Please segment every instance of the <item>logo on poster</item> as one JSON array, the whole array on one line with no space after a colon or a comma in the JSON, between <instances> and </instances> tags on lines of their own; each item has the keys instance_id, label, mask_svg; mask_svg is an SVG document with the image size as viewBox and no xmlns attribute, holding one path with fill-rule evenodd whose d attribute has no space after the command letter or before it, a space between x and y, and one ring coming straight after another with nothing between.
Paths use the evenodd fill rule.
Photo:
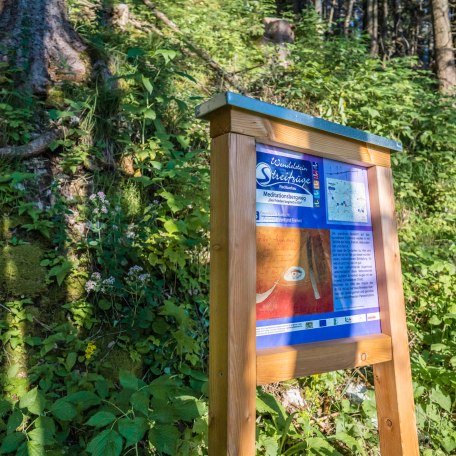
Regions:
<instances>
[{"instance_id":1,"label":"logo on poster","mask_svg":"<svg viewBox=\"0 0 456 456\"><path fill-rule=\"evenodd\" d=\"M259 185L262 186L269 184L272 178L272 172L271 167L267 163L261 162L257 164L256 169L256 180Z\"/></svg>"},{"instance_id":2,"label":"logo on poster","mask_svg":"<svg viewBox=\"0 0 456 456\"><path fill-rule=\"evenodd\" d=\"M276 187L282 191L289 191L301 193L304 192L310 195L311 193L309 189L312 181L308 175L308 169L305 165L306 162L300 163L296 161L289 160L288 162L282 161L273 157L270 164L262 161L257 164L256 169L256 182L261 187Z\"/></svg>"}]
</instances>

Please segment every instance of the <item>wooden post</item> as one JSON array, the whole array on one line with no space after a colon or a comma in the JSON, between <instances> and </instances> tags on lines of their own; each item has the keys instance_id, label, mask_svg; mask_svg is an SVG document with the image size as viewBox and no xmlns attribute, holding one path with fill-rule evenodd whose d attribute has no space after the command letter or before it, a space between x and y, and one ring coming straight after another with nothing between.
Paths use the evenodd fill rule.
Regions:
<instances>
[{"instance_id":1,"label":"wooden post","mask_svg":"<svg viewBox=\"0 0 456 456\"><path fill-rule=\"evenodd\" d=\"M256 283L256 246L255 203L256 187L254 178L256 162L255 141L252 137L229 133L214 138L212 142L211 163L211 278L210 305L210 348L209 371L210 384L209 399L209 451L211 456L253 456L255 452L256 386L256 315L255 311Z\"/></svg>"},{"instance_id":2,"label":"wooden post","mask_svg":"<svg viewBox=\"0 0 456 456\"><path fill-rule=\"evenodd\" d=\"M373 166L368 171L377 276L378 292L382 329L383 333L391 336L392 344L392 360L374 365L374 376L381 454L387 456L414 456L419 454L414 405L404 300L398 238L394 214L394 201L391 169L378 166Z\"/></svg>"}]
</instances>

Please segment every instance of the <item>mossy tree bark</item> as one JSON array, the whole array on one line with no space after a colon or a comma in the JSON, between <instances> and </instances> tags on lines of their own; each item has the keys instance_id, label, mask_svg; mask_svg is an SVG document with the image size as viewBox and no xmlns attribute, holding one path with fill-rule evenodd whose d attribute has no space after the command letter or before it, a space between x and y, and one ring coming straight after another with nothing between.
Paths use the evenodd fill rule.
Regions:
<instances>
[{"instance_id":1,"label":"mossy tree bark","mask_svg":"<svg viewBox=\"0 0 456 456\"><path fill-rule=\"evenodd\" d=\"M67 8L65 0L0 0L0 59L9 63L10 66L18 69L18 83L31 90L34 94L45 95L48 87L54 82L64 80L83 81L88 75L88 60L84 55L86 45L70 24L67 17Z\"/></svg>"},{"instance_id":2,"label":"mossy tree bark","mask_svg":"<svg viewBox=\"0 0 456 456\"><path fill-rule=\"evenodd\" d=\"M49 88L54 84L63 81L84 82L90 74L90 61L86 53L87 47L83 40L75 31L68 19L66 0L0 0L0 62L7 63L7 68L11 69L16 88L24 93L46 99ZM27 158L44 153L51 143L64 134L61 128L50 127L41 112L35 112L37 128L33 139L30 143L18 146L7 145L0 148L0 156L15 158Z\"/></svg>"}]
</instances>

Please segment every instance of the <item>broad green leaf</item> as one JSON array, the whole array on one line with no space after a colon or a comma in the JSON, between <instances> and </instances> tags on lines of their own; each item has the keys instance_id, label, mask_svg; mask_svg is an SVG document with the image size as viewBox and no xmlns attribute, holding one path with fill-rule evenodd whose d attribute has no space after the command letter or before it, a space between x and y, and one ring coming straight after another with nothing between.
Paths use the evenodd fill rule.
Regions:
<instances>
[{"instance_id":1,"label":"broad green leaf","mask_svg":"<svg viewBox=\"0 0 456 456\"><path fill-rule=\"evenodd\" d=\"M145 415L147 415L149 410L149 398L145 393L141 391L136 391L138 392L133 393L130 399L130 402L135 412L140 412L144 414Z\"/></svg>"},{"instance_id":2,"label":"broad green leaf","mask_svg":"<svg viewBox=\"0 0 456 456\"><path fill-rule=\"evenodd\" d=\"M102 432L93 438L89 443L87 447L87 451L94 456L120 456L123 446L123 441L121 436L115 431L111 429L107 429Z\"/></svg>"},{"instance_id":3,"label":"broad green leaf","mask_svg":"<svg viewBox=\"0 0 456 456\"><path fill-rule=\"evenodd\" d=\"M144 86L150 95L152 93L153 89L153 87L148 77L142 76L141 79Z\"/></svg>"},{"instance_id":4,"label":"broad green leaf","mask_svg":"<svg viewBox=\"0 0 456 456\"><path fill-rule=\"evenodd\" d=\"M24 433L20 432L15 432L15 433L8 435L3 438L2 443L0 449L0 453L6 453L11 452L16 450L19 446L25 439L26 438Z\"/></svg>"},{"instance_id":5,"label":"broad green leaf","mask_svg":"<svg viewBox=\"0 0 456 456\"><path fill-rule=\"evenodd\" d=\"M442 443L444 447L447 452L447 454L454 454L452 453L456 448L456 434L452 435L454 436L446 436L442 441Z\"/></svg>"},{"instance_id":6,"label":"broad green leaf","mask_svg":"<svg viewBox=\"0 0 456 456\"><path fill-rule=\"evenodd\" d=\"M48 276L51 277L55 276L58 284L60 286L63 282L65 278L71 271L73 267L73 263L71 261L65 260L63 263L55 266L49 271Z\"/></svg>"},{"instance_id":7,"label":"broad green leaf","mask_svg":"<svg viewBox=\"0 0 456 456\"><path fill-rule=\"evenodd\" d=\"M186 312L184 306L178 306L171 300L166 300L159 314L175 318L180 328L184 327L189 320L188 314Z\"/></svg>"},{"instance_id":8,"label":"broad green leaf","mask_svg":"<svg viewBox=\"0 0 456 456\"><path fill-rule=\"evenodd\" d=\"M82 390L67 396L66 400L77 406L80 410L84 410L96 405L100 404L101 400L97 395L90 391Z\"/></svg>"},{"instance_id":9,"label":"broad green leaf","mask_svg":"<svg viewBox=\"0 0 456 456\"><path fill-rule=\"evenodd\" d=\"M354 452L356 452L356 454L361 454L359 455L365 454L362 447L359 442L356 438L350 435L345 432L339 432L332 436L331 435L331 440L337 440L343 443Z\"/></svg>"},{"instance_id":10,"label":"broad green leaf","mask_svg":"<svg viewBox=\"0 0 456 456\"><path fill-rule=\"evenodd\" d=\"M98 302L98 307L103 310L108 310L110 309L112 305L110 301L102 298Z\"/></svg>"},{"instance_id":11,"label":"broad green leaf","mask_svg":"<svg viewBox=\"0 0 456 456\"><path fill-rule=\"evenodd\" d=\"M442 408L448 412L450 412L452 403L451 398L449 395L445 394L441 391L440 387L437 386L436 388L431 390L430 396L430 400L435 403L436 403Z\"/></svg>"},{"instance_id":12,"label":"broad green leaf","mask_svg":"<svg viewBox=\"0 0 456 456\"><path fill-rule=\"evenodd\" d=\"M168 424L173 423L175 419L175 415L174 410L172 410L170 406L163 404L161 404L161 406L156 408L149 414L149 418L152 420L162 424Z\"/></svg>"},{"instance_id":13,"label":"broad green leaf","mask_svg":"<svg viewBox=\"0 0 456 456\"><path fill-rule=\"evenodd\" d=\"M148 434L149 441L151 442L158 451L167 455L176 455L176 448L180 435L179 431L175 426L168 424L163 425L158 425L151 429Z\"/></svg>"},{"instance_id":14,"label":"broad green leaf","mask_svg":"<svg viewBox=\"0 0 456 456\"><path fill-rule=\"evenodd\" d=\"M63 399L59 399L52 404L51 409L52 414L58 419L62 421L71 421L77 414L77 409L65 398L61 398Z\"/></svg>"},{"instance_id":15,"label":"broad green leaf","mask_svg":"<svg viewBox=\"0 0 456 456\"><path fill-rule=\"evenodd\" d=\"M67 370L67 371L71 371L75 364L77 359L77 353L73 352L70 352L67 356L65 362L65 366Z\"/></svg>"},{"instance_id":16,"label":"broad green leaf","mask_svg":"<svg viewBox=\"0 0 456 456\"><path fill-rule=\"evenodd\" d=\"M36 428L29 432L28 433L28 437L35 442L36 442L41 445L45 446L47 445L51 445L55 442L53 434L52 429L48 429L44 428L40 427L42 428Z\"/></svg>"},{"instance_id":17,"label":"broad green leaf","mask_svg":"<svg viewBox=\"0 0 456 456\"><path fill-rule=\"evenodd\" d=\"M286 411L279 401L271 394L263 392L259 393L259 397L264 404L275 412L279 418L279 424L282 428L286 421L288 416Z\"/></svg>"},{"instance_id":18,"label":"broad green leaf","mask_svg":"<svg viewBox=\"0 0 456 456\"><path fill-rule=\"evenodd\" d=\"M52 417L46 416L39 416L35 421L35 428L42 428L46 429L53 434L54 434L56 430L55 422Z\"/></svg>"},{"instance_id":19,"label":"broad green leaf","mask_svg":"<svg viewBox=\"0 0 456 456\"><path fill-rule=\"evenodd\" d=\"M119 432L126 440L126 447L133 445L139 442L143 437L148 428L149 427L145 418L141 417L137 417L133 419L124 418L118 421L118 426Z\"/></svg>"},{"instance_id":20,"label":"broad green leaf","mask_svg":"<svg viewBox=\"0 0 456 456\"><path fill-rule=\"evenodd\" d=\"M201 416L205 413L206 409L205 404L194 397L190 396L180 396L173 399L173 404L175 412L178 418L184 421L190 421Z\"/></svg>"},{"instance_id":21,"label":"broad green leaf","mask_svg":"<svg viewBox=\"0 0 456 456\"><path fill-rule=\"evenodd\" d=\"M272 415L276 415L277 413L277 411L273 409L268 405L260 398L257 395L256 402L256 408L259 414L264 414L268 413Z\"/></svg>"},{"instance_id":22,"label":"broad green leaf","mask_svg":"<svg viewBox=\"0 0 456 456\"><path fill-rule=\"evenodd\" d=\"M56 120L62 118L66 118L70 117L74 115L74 113L70 111L62 111L54 109L52 109L48 111L49 115L52 120Z\"/></svg>"},{"instance_id":23,"label":"broad green leaf","mask_svg":"<svg viewBox=\"0 0 456 456\"><path fill-rule=\"evenodd\" d=\"M180 395L181 386L177 379L174 377L164 375L152 381L149 386L149 390L151 393L154 399L158 399L166 401L169 398Z\"/></svg>"},{"instance_id":24,"label":"broad green leaf","mask_svg":"<svg viewBox=\"0 0 456 456\"><path fill-rule=\"evenodd\" d=\"M164 223L164 227L167 232L171 234L178 232L179 232L179 228L177 224L176 224L174 220L168 220Z\"/></svg>"},{"instance_id":25,"label":"broad green leaf","mask_svg":"<svg viewBox=\"0 0 456 456\"><path fill-rule=\"evenodd\" d=\"M429 320L429 324L434 325L439 325L443 322L441 320L437 315L433 315Z\"/></svg>"},{"instance_id":26,"label":"broad green leaf","mask_svg":"<svg viewBox=\"0 0 456 456\"><path fill-rule=\"evenodd\" d=\"M103 427L115 421L116 417L114 414L106 411L100 411L96 413L86 422L87 425L92 426L98 428Z\"/></svg>"},{"instance_id":27,"label":"broad green leaf","mask_svg":"<svg viewBox=\"0 0 456 456\"><path fill-rule=\"evenodd\" d=\"M7 432L8 434L12 432L18 428L22 423L23 419L23 415L21 411L16 409L10 416L8 419L7 424Z\"/></svg>"},{"instance_id":28,"label":"broad green leaf","mask_svg":"<svg viewBox=\"0 0 456 456\"><path fill-rule=\"evenodd\" d=\"M155 51L155 55L160 55L164 58L165 62L165 63L169 63L170 61L176 57L177 53L175 50L165 49L159 49Z\"/></svg>"},{"instance_id":29,"label":"broad green leaf","mask_svg":"<svg viewBox=\"0 0 456 456\"><path fill-rule=\"evenodd\" d=\"M24 442L19 448L16 456L42 456L46 454L45 449L40 443L36 441L30 440L31 441Z\"/></svg>"},{"instance_id":30,"label":"broad green leaf","mask_svg":"<svg viewBox=\"0 0 456 456\"><path fill-rule=\"evenodd\" d=\"M278 454L279 449L279 445L277 436L270 436L262 435L261 437L260 435L258 442L264 449L264 455L267 456L277 456Z\"/></svg>"},{"instance_id":31,"label":"broad green leaf","mask_svg":"<svg viewBox=\"0 0 456 456\"><path fill-rule=\"evenodd\" d=\"M107 380L103 377L102 377L97 380L95 384L96 390L100 397L104 399L108 397L109 393L109 385Z\"/></svg>"},{"instance_id":32,"label":"broad green leaf","mask_svg":"<svg viewBox=\"0 0 456 456\"><path fill-rule=\"evenodd\" d=\"M144 117L148 119L155 120L156 118L156 112L152 109L146 109L143 113Z\"/></svg>"},{"instance_id":33,"label":"broad green leaf","mask_svg":"<svg viewBox=\"0 0 456 456\"><path fill-rule=\"evenodd\" d=\"M166 201L168 206L173 213L177 212L183 208L183 206L182 205L178 203L178 198L174 195L171 193L167 191L163 191L159 193Z\"/></svg>"},{"instance_id":34,"label":"broad green leaf","mask_svg":"<svg viewBox=\"0 0 456 456\"><path fill-rule=\"evenodd\" d=\"M130 372L125 370L121 370L119 374L119 380L122 387L126 389L133 390L137 390L139 385L138 380L138 379L134 374Z\"/></svg>"},{"instance_id":35,"label":"broad green leaf","mask_svg":"<svg viewBox=\"0 0 456 456\"><path fill-rule=\"evenodd\" d=\"M12 406L11 406L10 402L7 401L3 399L0 399L0 418L3 417L6 413L10 411Z\"/></svg>"},{"instance_id":36,"label":"broad green leaf","mask_svg":"<svg viewBox=\"0 0 456 456\"><path fill-rule=\"evenodd\" d=\"M127 57L132 58L142 56L146 53L145 52L142 48L136 47L132 47L127 50Z\"/></svg>"},{"instance_id":37,"label":"broad green leaf","mask_svg":"<svg viewBox=\"0 0 456 456\"><path fill-rule=\"evenodd\" d=\"M34 414L39 415L43 412L45 405L45 399L41 392L39 392L37 387L36 387L26 393L21 399L19 403L20 408L26 408L30 413Z\"/></svg>"}]
</instances>

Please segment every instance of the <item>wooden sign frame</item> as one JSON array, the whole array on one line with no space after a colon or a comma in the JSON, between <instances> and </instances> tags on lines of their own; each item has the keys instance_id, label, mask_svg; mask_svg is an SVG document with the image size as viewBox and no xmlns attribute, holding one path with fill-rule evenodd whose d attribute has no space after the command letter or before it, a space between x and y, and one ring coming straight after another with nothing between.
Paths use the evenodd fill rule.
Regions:
<instances>
[{"instance_id":1,"label":"wooden sign frame","mask_svg":"<svg viewBox=\"0 0 456 456\"><path fill-rule=\"evenodd\" d=\"M255 455L256 386L334 370L373 365L381 454L387 456L413 456L419 454L414 405L398 239L395 218L390 152L402 150L397 142L233 93L220 94L197 108L197 116L210 121L211 149L211 252L209 391L209 455L251 456ZM256 142L283 147L295 151L367 167L382 334L256 350L256 229L255 217L256 195Z\"/></svg>"}]
</instances>

